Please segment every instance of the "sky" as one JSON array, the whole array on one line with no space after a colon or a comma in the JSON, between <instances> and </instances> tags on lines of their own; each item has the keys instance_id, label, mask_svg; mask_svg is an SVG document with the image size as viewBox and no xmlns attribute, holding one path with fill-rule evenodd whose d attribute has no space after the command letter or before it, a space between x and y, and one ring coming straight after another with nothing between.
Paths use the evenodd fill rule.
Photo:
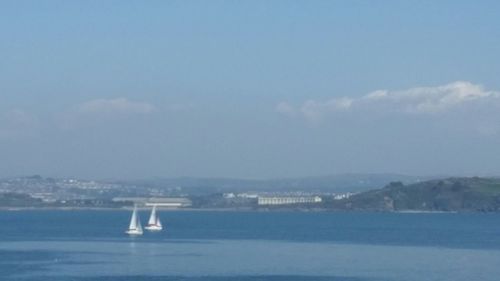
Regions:
<instances>
[{"instance_id":1,"label":"sky","mask_svg":"<svg viewBox=\"0 0 500 281\"><path fill-rule=\"evenodd\" d=\"M500 175L500 1L165 1L21 1L0 1L0 177L38 174L55 177L134 179L140 178L193 176L198 177L271 178L326 175L348 173L396 173L414 175Z\"/></svg>"}]
</instances>

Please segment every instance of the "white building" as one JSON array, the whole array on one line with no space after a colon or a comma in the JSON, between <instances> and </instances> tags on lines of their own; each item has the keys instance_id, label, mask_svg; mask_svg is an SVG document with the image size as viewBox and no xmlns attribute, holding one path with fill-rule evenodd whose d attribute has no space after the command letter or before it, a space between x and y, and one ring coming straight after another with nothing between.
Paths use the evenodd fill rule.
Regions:
<instances>
[{"instance_id":1,"label":"white building","mask_svg":"<svg viewBox=\"0 0 500 281\"><path fill-rule=\"evenodd\" d=\"M192 205L192 201L187 198L178 198L156 197L152 198L140 197L118 197L113 199L114 202L135 202L133 203L145 206L153 206L169 208L177 208L188 207Z\"/></svg>"},{"instance_id":2,"label":"white building","mask_svg":"<svg viewBox=\"0 0 500 281\"><path fill-rule=\"evenodd\" d=\"M271 197L267 197L259 196L258 199L258 205L276 205L297 204L302 204L321 203L322 201L321 197L317 196L311 196L305 197L307 196L293 197L279 197L275 196Z\"/></svg>"},{"instance_id":3,"label":"white building","mask_svg":"<svg viewBox=\"0 0 500 281\"><path fill-rule=\"evenodd\" d=\"M348 193L336 194L334 196L334 200L338 200L347 199L351 196L355 194L354 193L346 192Z\"/></svg>"}]
</instances>

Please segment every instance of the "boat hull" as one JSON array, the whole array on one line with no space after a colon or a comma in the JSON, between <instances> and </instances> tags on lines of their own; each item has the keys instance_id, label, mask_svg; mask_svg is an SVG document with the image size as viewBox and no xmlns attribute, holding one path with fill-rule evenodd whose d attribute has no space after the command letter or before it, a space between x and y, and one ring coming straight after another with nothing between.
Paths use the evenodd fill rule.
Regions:
<instances>
[{"instance_id":1,"label":"boat hull","mask_svg":"<svg viewBox=\"0 0 500 281\"><path fill-rule=\"evenodd\" d=\"M131 235L143 235L143 231L134 229L135 230L129 230L125 231L126 234Z\"/></svg>"},{"instance_id":2,"label":"boat hull","mask_svg":"<svg viewBox=\"0 0 500 281\"><path fill-rule=\"evenodd\" d=\"M145 227L146 230L151 231L161 231L163 229L162 226L153 225L149 225Z\"/></svg>"}]
</instances>

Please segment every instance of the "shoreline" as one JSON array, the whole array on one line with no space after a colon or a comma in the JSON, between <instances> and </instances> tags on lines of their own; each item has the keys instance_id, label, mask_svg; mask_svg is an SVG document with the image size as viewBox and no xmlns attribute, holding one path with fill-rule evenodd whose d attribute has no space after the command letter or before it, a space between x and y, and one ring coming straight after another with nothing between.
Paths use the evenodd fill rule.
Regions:
<instances>
[{"instance_id":1,"label":"shoreline","mask_svg":"<svg viewBox=\"0 0 500 281\"><path fill-rule=\"evenodd\" d=\"M313 212L318 213L322 212L339 213L385 213L408 214L446 214L469 213L500 213L493 211L488 212L469 210L444 211L412 210L363 210L358 209L354 210L327 209L283 208L204 208L158 208L157 210L164 212L245 212ZM112 211L132 211L133 207L110 208L100 207L23 207L0 207L0 212L34 211ZM138 211L148 211L152 208L142 207L138 207Z\"/></svg>"}]
</instances>

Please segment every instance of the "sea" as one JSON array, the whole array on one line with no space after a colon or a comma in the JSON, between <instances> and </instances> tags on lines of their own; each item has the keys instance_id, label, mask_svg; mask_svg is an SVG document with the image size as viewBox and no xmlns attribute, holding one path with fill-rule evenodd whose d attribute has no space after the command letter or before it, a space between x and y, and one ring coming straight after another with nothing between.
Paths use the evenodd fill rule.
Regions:
<instances>
[{"instance_id":1,"label":"sea","mask_svg":"<svg viewBox=\"0 0 500 281\"><path fill-rule=\"evenodd\" d=\"M146 232L141 237L130 237L124 233L130 219L131 211L97 211L24 210L22 211L0 211L0 280L7 281L174 281L361 281L412 281L416 280L437 281L500 281L500 213L408 213L312 212L285 211L281 212L243 211L158 211L166 230L155 233ZM140 211L141 221L145 223L149 215L148 210Z\"/></svg>"}]
</instances>

